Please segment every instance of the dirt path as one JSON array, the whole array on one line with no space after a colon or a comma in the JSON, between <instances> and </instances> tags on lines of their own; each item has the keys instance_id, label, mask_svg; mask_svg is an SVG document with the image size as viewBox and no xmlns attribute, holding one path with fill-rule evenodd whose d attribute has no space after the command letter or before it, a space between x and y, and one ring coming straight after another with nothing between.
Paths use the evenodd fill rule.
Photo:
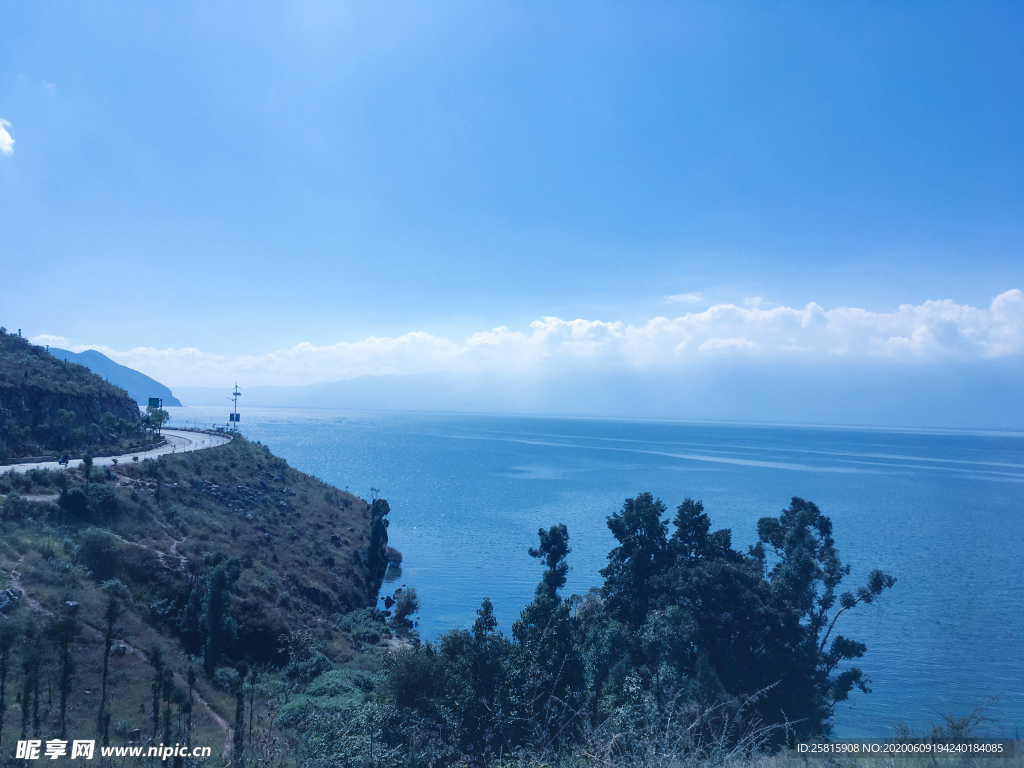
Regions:
<instances>
[{"instance_id":1,"label":"dirt path","mask_svg":"<svg viewBox=\"0 0 1024 768\"><path fill-rule=\"evenodd\" d=\"M43 613L49 613L42 608L39 602L29 596L23 586L21 579L20 572L12 569L11 574L11 588L18 591L24 599L25 603L36 612ZM25 561L25 557L23 554L16 564L19 566Z\"/></svg>"},{"instance_id":2,"label":"dirt path","mask_svg":"<svg viewBox=\"0 0 1024 768\"><path fill-rule=\"evenodd\" d=\"M233 729L198 692L194 691L193 695L196 701L200 703L212 720L224 731L225 741L222 756L226 756L230 753L233 742ZM11 588L19 591L26 605L34 611L44 615L51 614L38 601L31 597L25 589L21 580L20 572L15 569L11 571ZM148 660L144 652L124 640L120 640L119 644L124 645L127 651L148 664ZM101 641L105 639L105 632L83 621L83 627ZM187 680L172 668L175 682L181 685L184 690L188 688ZM25 558L23 554L16 564L20 566Z\"/></svg>"}]
</instances>

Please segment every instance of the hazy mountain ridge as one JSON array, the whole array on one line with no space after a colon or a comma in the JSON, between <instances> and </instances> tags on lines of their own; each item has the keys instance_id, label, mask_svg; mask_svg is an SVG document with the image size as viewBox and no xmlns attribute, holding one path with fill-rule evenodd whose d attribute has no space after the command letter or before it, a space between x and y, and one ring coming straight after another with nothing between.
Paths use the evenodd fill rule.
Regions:
<instances>
[{"instance_id":1,"label":"hazy mountain ridge","mask_svg":"<svg viewBox=\"0 0 1024 768\"><path fill-rule=\"evenodd\" d=\"M990 360L980 373L941 363L894 368L880 364L842 362L832 366L800 366L727 362L696 367L671 375L662 372L632 373L603 378L588 376L585 367L573 374L526 377L450 373L374 376L300 386L242 386L242 406L526 414L560 416L885 427L980 429L1024 429L1024 402L1016 395L1016 383L1024 378L1024 364L1011 360ZM226 423L229 409L228 388L178 387L177 391L191 405L224 406Z\"/></svg>"},{"instance_id":2,"label":"hazy mountain ridge","mask_svg":"<svg viewBox=\"0 0 1024 768\"><path fill-rule=\"evenodd\" d=\"M164 406L182 406L181 402L174 396L169 388L148 376L131 368L119 364L96 350L88 350L78 353L51 347L48 352L56 358L83 365L94 373L105 378L113 384L122 388L142 406L146 406L150 397L162 398Z\"/></svg>"}]
</instances>

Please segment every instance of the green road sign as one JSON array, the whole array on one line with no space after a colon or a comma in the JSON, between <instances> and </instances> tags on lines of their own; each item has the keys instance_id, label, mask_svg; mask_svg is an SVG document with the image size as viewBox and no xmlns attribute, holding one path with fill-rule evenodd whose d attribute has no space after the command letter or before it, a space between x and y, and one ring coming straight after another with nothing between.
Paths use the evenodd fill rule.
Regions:
<instances>
[{"instance_id":1,"label":"green road sign","mask_svg":"<svg viewBox=\"0 0 1024 768\"><path fill-rule=\"evenodd\" d=\"M149 398L148 402L148 406L154 408L161 408L161 398Z\"/></svg>"}]
</instances>

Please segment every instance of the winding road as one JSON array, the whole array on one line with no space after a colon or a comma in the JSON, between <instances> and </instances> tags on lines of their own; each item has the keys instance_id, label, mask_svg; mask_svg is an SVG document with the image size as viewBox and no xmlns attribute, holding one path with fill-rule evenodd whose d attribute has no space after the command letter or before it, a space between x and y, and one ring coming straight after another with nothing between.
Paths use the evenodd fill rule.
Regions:
<instances>
[{"instance_id":1,"label":"winding road","mask_svg":"<svg viewBox=\"0 0 1024 768\"><path fill-rule=\"evenodd\" d=\"M94 466L111 466L115 463L132 463L134 458L141 460L166 454L188 452L223 445L230 441L230 436L181 430L163 429L162 436L167 440L166 444L148 451L142 451L116 456L93 458ZM229 755L233 739L233 729L197 691L194 696L225 735L224 756ZM39 612L48 613L25 589L18 568L11 571L11 587L19 591L29 606ZM12 470L22 473L32 469L57 469L61 466L55 461L0 466L0 473ZM145 653L123 640L122 644L134 655L145 661ZM86 625L90 633L102 638L102 630ZM182 675L174 671L175 680L182 686L186 685ZM69 461L68 467L78 467L81 463L81 459ZM178 542L173 540L172 550L177 554L174 548ZM23 554L18 562L19 566L25 559Z\"/></svg>"},{"instance_id":2,"label":"winding road","mask_svg":"<svg viewBox=\"0 0 1024 768\"><path fill-rule=\"evenodd\" d=\"M130 453L119 456L94 457L93 466L111 466L117 463L131 463L136 456L140 460L172 453L181 453L209 448L225 444L231 440L230 436L181 430L163 429L162 436L167 440L166 444L150 450ZM56 460L44 462L0 466L0 472L13 471L23 473L32 469L57 469L61 467ZM81 465L81 458L69 461L68 467L72 468Z\"/></svg>"}]
</instances>

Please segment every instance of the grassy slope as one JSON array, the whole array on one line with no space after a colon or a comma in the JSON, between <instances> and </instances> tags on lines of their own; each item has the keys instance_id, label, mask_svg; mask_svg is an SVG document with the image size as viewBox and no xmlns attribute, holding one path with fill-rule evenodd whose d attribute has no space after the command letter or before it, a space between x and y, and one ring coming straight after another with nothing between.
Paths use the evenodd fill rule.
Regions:
<instances>
[{"instance_id":1,"label":"grassy slope","mask_svg":"<svg viewBox=\"0 0 1024 768\"><path fill-rule=\"evenodd\" d=\"M55 473L35 473L18 488L31 500L26 517L0 524L0 589L11 585L7 574L20 573L20 585L45 614L60 612L68 599L77 602L86 629L74 649L80 667L72 695L68 733L74 738L90 738L95 731L102 660L102 627L107 595L100 583L118 577L130 590L126 616L119 623L118 641L129 645L127 654L111 658L112 743L134 727L150 733L151 671L139 652L157 644L182 680L189 664L201 665L183 654L172 613L188 594L190 566L195 569L207 555L219 552L246 562L233 596L232 611L240 626L236 655L259 661L281 660L279 634L300 629L309 630L334 663L356 662L368 650L336 625L346 610L371 604L361 564L370 524L366 502L293 469L259 445L238 437L231 444L199 452L162 457L161 461L119 466L110 474L95 470L92 494L116 493L118 512L106 514L92 526L75 519L58 525L57 488L61 478ZM197 690L225 721L233 721L234 699L201 678ZM196 744L224 744L224 731L200 706L196 706ZM17 672L9 682L7 724L3 732L4 751L17 738L22 713L13 700L20 683ZM114 551L116 557L90 561L88 542L98 538ZM70 489L85 485L79 470L64 473ZM50 708L43 735L54 731L56 711ZM12 490L10 475L0 478L0 493ZM17 612L25 616L32 608L24 603Z\"/></svg>"},{"instance_id":2,"label":"grassy slope","mask_svg":"<svg viewBox=\"0 0 1024 768\"><path fill-rule=\"evenodd\" d=\"M2 364L0 382L6 385L42 387L50 391L71 395L93 397L101 395L115 394L128 397L128 392L111 384L82 365L66 362L53 357L42 347L30 344L25 338L9 333L1 333L0 338L0 360Z\"/></svg>"},{"instance_id":3,"label":"grassy slope","mask_svg":"<svg viewBox=\"0 0 1024 768\"><path fill-rule=\"evenodd\" d=\"M42 347L30 344L26 339L0 330L0 460L66 450L105 450L139 443L140 416L137 404L124 389L113 385L83 366L55 358Z\"/></svg>"}]
</instances>

